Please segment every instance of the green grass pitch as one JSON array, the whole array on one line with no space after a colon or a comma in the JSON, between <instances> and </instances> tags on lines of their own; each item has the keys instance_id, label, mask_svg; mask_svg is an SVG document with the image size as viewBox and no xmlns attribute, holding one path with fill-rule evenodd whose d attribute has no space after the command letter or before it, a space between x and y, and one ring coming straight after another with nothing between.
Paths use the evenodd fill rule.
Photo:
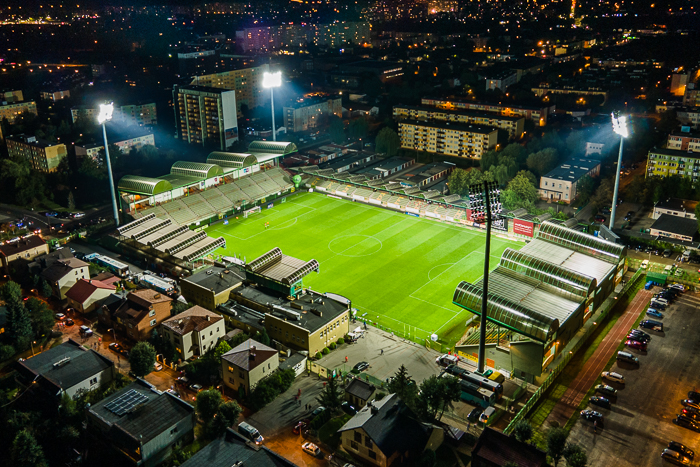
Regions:
<instances>
[{"instance_id":1,"label":"green grass pitch","mask_svg":"<svg viewBox=\"0 0 700 467\"><path fill-rule=\"evenodd\" d=\"M451 346L463 333L464 323L470 314L451 303L456 285L462 280L474 282L483 276L484 233L428 219L415 217L373 206L329 197L323 194L306 192L289 197L284 204L277 200L272 209L262 208L262 212L247 218L229 219L229 225L217 224L207 229L211 237L223 236L227 241L226 255L236 255L249 261L277 246L286 254L307 261L315 258L320 264L320 274L312 273L304 278L304 285L320 292L333 292L348 297L359 311L358 316L376 323L401 336L423 339L436 332L441 342ZM508 247L518 249L524 244L492 236L490 267L496 266L504 249ZM271 223L268 229L263 226L267 222Z\"/></svg>"}]
</instances>

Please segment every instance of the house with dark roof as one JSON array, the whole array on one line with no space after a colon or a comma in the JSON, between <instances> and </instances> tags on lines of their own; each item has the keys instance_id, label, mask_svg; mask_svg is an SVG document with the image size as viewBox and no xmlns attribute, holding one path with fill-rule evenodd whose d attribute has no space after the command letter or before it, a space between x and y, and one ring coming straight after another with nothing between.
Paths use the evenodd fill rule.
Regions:
<instances>
[{"instance_id":1,"label":"house with dark roof","mask_svg":"<svg viewBox=\"0 0 700 467\"><path fill-rule=\"evenodd\" d=\"M161 323L160 332L161 336L171 342L180 356L181 361L185 361L194 356L204 355L210 349L216 346L219 339L224 337L225 333L224 321L223 316L196 305L187 310Z\"/></svg>"},{"instance_id":2,"label":"house with dark roof","mask_svg":"<svg viewBox=\"0 0 700 467\"><path fill-rule=\"evenodd\" d=\"M518 441L514 436L510 436L487 426L483 431L472 451L472 458L471 465L474 467L499 467L503 466L509 462L513 463L519 467L543 467L547 466L546 453L535 446L530 444Z\"/></svg>"},{"instance_id":3,"label":"house with dark roof","mask_svg":"<svg viewBox=\"0 0 700 467\"><path fill-rule=\"evenodd\" d=\"M650 234L654 236L674 239L683 241L692 242L698 231L698 223L696 219L678 217L670 214L661 214L654 223L650 226Z\"/></svg>"},{"instance_id":4,"label":"house with dark roof","mask_svg":"<svg viewBox=\"0 0 700 467\"><path fill-rule=\"evenodd\" d=\"M224 382L226 386L235 391L240 391L241 386L247 395L254 389L258 382L271 374L279 368L279 354L276 350L262 344L252 339L249 339L221 356Z\"/></svg>"},{"instance_id":5,"label":"house with dark roof","mask_svg":"<svg viewBox=\"0 0 700 467\"><path fill-rule=\"evenodd\" d=\"M73 257L63 259L59 259L41 273L41 277L47 281L51 287L54 295L61 300L65 299L68 291L78 280L90 278L89 269L89 265L83 261Z\"/></svg>"},{"instance_id":6,"label":"house with dark roof","mask_svg":"<svg viewBox=\"0 0 700 467\"><path fill-rule=\"evenodd\" d=\"M577 196L577 185L584 176L589 176L593 177L599 175L601 164L598 160L582 158L572 158L565 161L555 168L540 178L540 183L539 190L540 198L552 202L564 202L568 204L572 202Z\"/></svg>"},{"instance_id":7,"label":"house with dark roof","mask_svg":"<svg viewBox=\"0 0 700 467\"><path fill-rule=\"evenodd\" d=\"M124 465L155 466L167 459L171 454L173 448L187 444L193 440L196 420L194 407L185 401L166 392L162 392L146 381L138 378L135 382L87 408L87 418L88 432L98 443L106 445L125 460ZM99 449L93 449L93 458L88 460L88 464L95 464L101 458L109 454Z\"/></svg>"},{"instance_id":8,"label":"house with dark roof","mask_svg":"<svg viewBox=\"0 0 700 467\"><path fill-rule=\"evenodd\" d=\"M104 283L98 280L88 279L79 279L66 293L66 297L68 302L68 306L73 308L80 313L89 313L100 307L105 299L111 295L116 289L116 286Z\"/></svg>"},{"instance_id":9,"label":"house with dark roof","mask_svg":"<svg viewBox=\"0 0 700 467\"><path fill-rule=\"evenodd\" d=\"M652 216L653 219L658 219L662 214L666 214L683 218L696 219L695 211L698 201L689 200L677 198L672 198L665 200L661 200L654 205Z\"/></svg>"},{"instance_id":10,"label":"house with dark roof","mask_svg":"<svg viewBox=\"0 0 700 467\"><path fill-rule=\"evenodd\" d=\"M152 289L141 289L129 293L126 298L116 310L109 320L113 325L121 330L131 339L137 341L150 339L154 328L171 316L171 298Z\"/></svg>"},{"instance_id":11,"label":"house with dark roof","mask_svg":"<svg viewBox=\"0 0 700 467\"><path fill-rule=\"evenodd\" d=\"M10 265L18 261L24 261L28 263L38 256L48 254L49 248L45 241L39 236L32 235L13 242L0 243L0 263L5 274L11 274Z\"/></svg>"},{"instance_id":12,"label":"house with dark roof","mask_svg":"<svg viewBox=\"0 0 700 467\"><path fill-rule=\"evenodd\" d=\"M352 378L349 382L345 389L345 400L349 402L352 406L358 410L366 405L373 398L377 388L373 385L358 378Z\"/></svg>"},{"instance_id":13,"label":"house with dark roof","mask_svg":"<svg viewBox=\"0 0 700 467\"><path fill-rule=\"evenodd\" d=\"M188 302L196 304L210 310L215 310L217 306L227 302L231 291L242 283L245 278L245 273L235 268L227 268L216 266L201 271L181 280L180 285L182 295L186 298Z\"/></svg>"},{"instance_id":14,"label":"house with dark roof","mask_svg":"<svg viewBox=\"0 0 700 467\"><path fill-rule=\"evenodd\" d=\"M214 440L183 464L182 467L225 467L240 466L269 467L297 467L295 464L264 446L260 447L251 445L246 438L237 433L229 427L224 435Z\"/></svg>"},{"instance_id":15,"label":"house with dark roof","mask_svg":"<svg viewBox=\"0 0 700 467\"><path fill-rule=\"evenodd\" d=\"M381 467L385 467L409 462L418 458L425 449L435 450L442 444L444 437L444 432L442 428L431 424L420 422L413 413L396 394L391 394L378 401L372 402L359 411L340 429L342 446L345 451L367 463Z\"/></svg>"},{"instance_id":16,"label":"house with dark roof","mask_svg":"<svg viewBox=\"0 0 700 467\"><path fill-rule=\"evenodd\" d=\"M117 371L112 360L94 351L84 347L74 340L70 339L64 343L19 362L19 373L27 383L34 381L39 389L59 399L64 392L73 398L83 392L93 390L108 384L116 377Z\"/></svg>"}]
</instances>

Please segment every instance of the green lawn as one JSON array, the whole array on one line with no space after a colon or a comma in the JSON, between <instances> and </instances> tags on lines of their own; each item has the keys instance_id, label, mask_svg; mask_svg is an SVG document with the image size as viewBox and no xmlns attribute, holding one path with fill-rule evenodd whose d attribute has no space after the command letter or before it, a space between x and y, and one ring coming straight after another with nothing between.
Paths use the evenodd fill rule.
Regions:
<instances>
[{"instance_id":1,"label":"green lawn","mask_svg":"<svg viewBox=\"0 0 700 467\"><path fill-rule=\"evenodd\" d=\"M320 264L320 274L312 273L304 278L304 285L320 292L333 292L348 297L359 311L358 316L380 324L399 335L406 335L415 339L424 339L434 332L449 346L460 336L469 313L452 304L453 293L460 280L475 281L483 275L484 233L427 219L422 219L376 207L332 198L316 193L302 193L289 198L285 203L277 201L272 209L267 209L246 219L229 219L229 225L217 224L207 229L211 237L223 236L227 241L226 255L236 254L249 261L277 246L286 254L307 261L315 258ZM524 244L492 236L490 267L497 265L503 250L508 247L518 249ZM263 228L266 222L270 223L269 229Z\"/></svg>"}]
</instances>

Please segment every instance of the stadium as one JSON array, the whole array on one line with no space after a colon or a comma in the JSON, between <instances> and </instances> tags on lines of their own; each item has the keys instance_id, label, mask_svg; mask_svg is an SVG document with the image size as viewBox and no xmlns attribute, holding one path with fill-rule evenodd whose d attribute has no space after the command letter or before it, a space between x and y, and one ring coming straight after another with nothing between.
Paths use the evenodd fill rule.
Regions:
<instances>
[{"instance_id":1,"label":"stadium","mask_svg":"<svg viewBox=\"0 0 700 467\"><path fill-rule=\"evenodd\" d=\"M480 314L484 251L483 225L473 223L468 200L420 186L422 181L451 170L448 164L434 164L410 170L411 177L386 181L367 170L359 175L307 165L295 176L279 167L277 159L296 150L291 143L253 142L247 154L213 152L204 163L176 162L168 175L152 179L128 176L118 182L123 210L136 220L119 228L121 244L153 266L183 276L228 257L243 265L276 247L324 272L306 276L304 286L316 291L336 293L351 299L356 318L406 338L441 349L453 348L466 358L475 359L477 342L475 329ZM492 238L487 350L488 366L516 372L527 380L537 377L621 280L625 267L625 248L576 231L553 221L505 218Z\"/></svg>"}]
</instances>

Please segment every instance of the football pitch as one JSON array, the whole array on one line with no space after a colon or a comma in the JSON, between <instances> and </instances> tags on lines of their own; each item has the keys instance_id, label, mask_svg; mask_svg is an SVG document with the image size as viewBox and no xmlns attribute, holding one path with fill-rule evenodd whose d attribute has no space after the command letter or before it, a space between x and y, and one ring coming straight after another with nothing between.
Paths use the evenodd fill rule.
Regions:
<instances>
[{"instance_id":1,"label":"football pitch","mask_svg":"<svg viewBox=\"0 0 700 467\"><path fill-rule=\"evenodd\" d=\"M226 255L235 255L250 261L277 246L286 254L305 261L316 259L320 264L320 274L312 273L304 278L304 285L320 292L333 292L349 298L358 310L358 318L376 323L398 335L420 340L436 332L441 342L451 346L464 333L464 324L471 314L452 304L453 291L461 280L474 282L482 278L485 234L458 226L413 216L343 199L335 199L319 193L300 193L287 198L287 202L275 201L274 207L248 217L230 218L228 226L219 223L206 229L212 237L222 236L227 240ZM504 248L520 249L524 244L492 236L490 267L496 267Z\"/></svg>"}]
</instances>

